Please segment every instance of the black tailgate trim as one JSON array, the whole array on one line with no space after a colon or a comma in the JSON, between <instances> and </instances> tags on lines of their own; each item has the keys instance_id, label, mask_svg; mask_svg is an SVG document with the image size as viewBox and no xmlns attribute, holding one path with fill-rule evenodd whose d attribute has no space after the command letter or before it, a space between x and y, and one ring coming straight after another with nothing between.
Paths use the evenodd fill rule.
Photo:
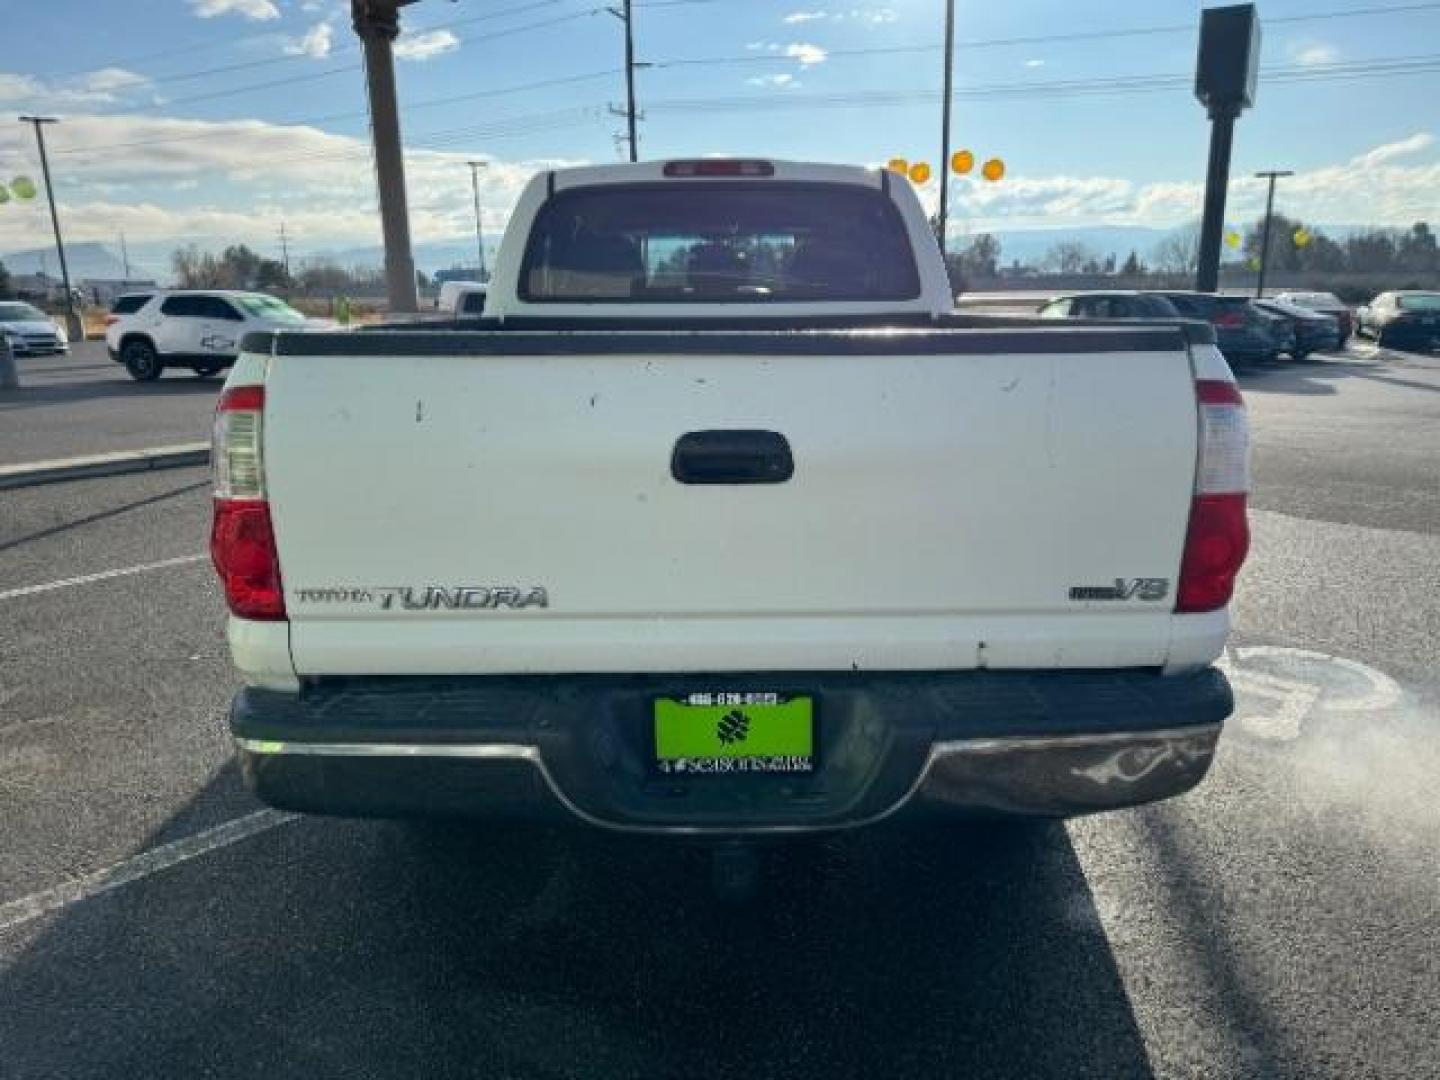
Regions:
<instances>
[{"instance_id":1,"label":"black tailgate trim","mask_svg":"<svg viewBox=\"0 0 1440 1080\"><path fill-rule=\"evenodd\" d=\"M1091 354L1099 352L1181 352L1187 348L1186 331L1176 323L1119 328L1060 325L1053 328L697 331L685 330L625 331L430 331L392 330L364 333L254 332L244 335L242 351L287 356L384 356L409 357L495 355L703 355L738 354L795 355L912 355Z\"/></svg>"}]
</instances>

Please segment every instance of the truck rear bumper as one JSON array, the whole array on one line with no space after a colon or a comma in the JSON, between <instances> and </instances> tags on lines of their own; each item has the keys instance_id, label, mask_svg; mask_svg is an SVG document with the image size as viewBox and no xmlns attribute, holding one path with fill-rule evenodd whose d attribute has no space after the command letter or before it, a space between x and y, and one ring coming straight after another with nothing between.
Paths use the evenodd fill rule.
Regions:
<instances>
[{"instance_id":1,"label":"truck rear bumper","mask_svg":"<svg viewBox=\"0 0 1440 1080\"><path fill-rule=\"evenodd\" d=\"M288 810L364 816L454 816L546 818L635 832L721 835L810 832L927 816L1072 816L1152 802L1188 791L1207 773L1232 696L1222 673L1209 669L1177 677L1148 672L1001 672L652 677L600 676L354 680L307 686L298 694L250 688L237 695L230 719L245 782L266 802ZM656 777L644 761L651 699L696 688L799 691L816 697L822 764L812 776Z\"/></svg>"}]
</instances>

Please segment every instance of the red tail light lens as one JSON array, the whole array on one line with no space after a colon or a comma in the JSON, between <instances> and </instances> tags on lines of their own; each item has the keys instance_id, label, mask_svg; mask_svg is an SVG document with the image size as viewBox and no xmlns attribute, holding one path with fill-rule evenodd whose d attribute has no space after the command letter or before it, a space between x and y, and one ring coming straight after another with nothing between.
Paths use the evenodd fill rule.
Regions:
<instances>
[{"instance_id":1,"label":"red tail light lens","mask_svg":"<svg viewBox=\"0 0 1440 1080\"><path fill-rule=\"evenodd\" d=\"M104 325L107 327L114 324L119 321L119 316L112 314L107 314L104 319Z\"/></svg>"},{"instance_id":2,"label":"red tail light lens","mask_svg":"<svg viewBox=\"0 0 1440 1080\"><path fill-rule=\"evenodd\" d=\"M275 621L286 619L278 551L265 490L263 450L264 386L253 385L230 388L221 395L216 414L212 458L214 473L214 512L210 551L231 612L240 618Z\"/></svg>"},{"instance_id":3,"label":"red tail light lens","mask_svg":"<svg viewBox=\"0 0 1440 1080\"><path fill-rule=\"evenodd\" d=\"M1212 316L1212 324L1218 327L1233 328L1239 328L1244 326L1245 320L1242 312L1233 310L1217 310Z\"/></svg>"},{"instance_id":4,"label":"red tail light lens","mask_svg":"<svg viewBox=\"0 0 1440 1080\"><path fill-rule=\"evenodd\" d=\"M284 620L286 616L278 555L268 504L262 501L217 499L215 503L211 542L212 560L223 585L228 605L233 614L241 618L272 621Z\"/></svg>"},{"instance_id":5,"label":"red tail light lens","mask_svg":"<svg viewBox=\"0 0 1440 1080\"><path fill-rule=\"evenodd\" d=\"M1193 502L1177 593L1176 611L1180 613L1208 612L1224 607L1231 599L1236 578L1248 552L1249 534L1244 492L1197 496Z\"/></svg>"},{"instance_id":6,"label":"red tail light lens","mask_svg":"<svg viewBox=\"0 0 1440 1080\"><path fill-rule=\"evenodd\" d=\"M1221 609L1231 600L1236 577L1248 553L1249 535L1246 506L1249 483L1249 450L1248 423L1241 394L1234 383L1220 380L1198 380L1195 386L1199 413L1199 459L1197 463L1196 486L1182 560L1175 612L1196 613Z\"/></svg>"}]
</instances>

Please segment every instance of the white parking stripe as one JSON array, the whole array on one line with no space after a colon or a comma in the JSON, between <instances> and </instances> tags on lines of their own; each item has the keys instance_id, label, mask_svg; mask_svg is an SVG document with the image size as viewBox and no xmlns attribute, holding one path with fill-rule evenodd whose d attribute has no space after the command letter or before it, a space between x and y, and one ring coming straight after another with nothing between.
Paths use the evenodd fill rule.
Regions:
<instances>
[{"instance_id":1,"label":"white parking stripe","mask_svg":"<svg viewBox=\"0 0 1440 1080\"><path fill-rule=\"evenodd\" d=\"M171 567L200 562L209 559L208 553L177 557L150 563L104 571L0 592L0 602L90 583Z\"/></svg>"},{"instance_id":2,"label":"white parking stripe","mask_svg":"<svg viewBox=\"0 0 1440 1080\"><path fill-rule=\"evenodd\" d=\"M110 867L0 906L0 933L52 912L147 877L210 852L233 844L290 821L295 815L267 808L191 836L156 847Z\"/></svg>"}]
</instances>

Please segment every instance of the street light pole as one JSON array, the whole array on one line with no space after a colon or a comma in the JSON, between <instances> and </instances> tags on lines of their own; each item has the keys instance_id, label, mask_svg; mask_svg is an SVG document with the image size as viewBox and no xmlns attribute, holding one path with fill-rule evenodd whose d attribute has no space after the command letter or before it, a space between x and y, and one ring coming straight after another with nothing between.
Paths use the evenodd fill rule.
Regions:
<instances>
[{"instance_id":1,"label":"street light pole","mask_svg":"<svg viewBox=\"0 0 1440 1080\"><path fill-rule=\"evenodd\" d=\"M478 171L489 166L489 161L467 161L471 172L477 246L479 258L479 279L483 284L487 279L487 275L484 249L482 213L478 184Z\"/></svg>"},{"instance_id":2,"label":"street light pole","mask_svg":"<svg viewBox=\"0 0 1440 1080\"><path fill-rule=\"evenodd\" d=\"M57 251L59 258L66 304L67 334L73 340L84 340L84 329L75 308L73 295L50 171L44 135L44 125L58 123L58 118L26 115L18 117L20 121L31 124L35 132L51 217Z\"/></svg>"},{"instance_id":3,"label":"street light pole","mask_svg":"<svg viewBox=\"0 0 1440 1080\"><path fill-rule=\"evenodd\" d=\"M1284 171L1277 170L1257 172L1254 176L1268 180L1267 200L1262 230L1261 245L1256 292L1256 298L1263 297L1268 255L1276 180L1280 178L1293 176L1293 171Z\"/></svg>"},{"instance_id":4,"label":"street light pole","mask_svg":"<svg viewBox=\"0 0 1440 1080\"><path fill-rule=\"evenodd\" d=\"M939 165L941 178L938 217L938 240L943 260L947 248L948 193L950 178L950 153L954 24L954 0L946 0L944 44L942 124L942 147Z\"/></svg>"}]
</instances>

